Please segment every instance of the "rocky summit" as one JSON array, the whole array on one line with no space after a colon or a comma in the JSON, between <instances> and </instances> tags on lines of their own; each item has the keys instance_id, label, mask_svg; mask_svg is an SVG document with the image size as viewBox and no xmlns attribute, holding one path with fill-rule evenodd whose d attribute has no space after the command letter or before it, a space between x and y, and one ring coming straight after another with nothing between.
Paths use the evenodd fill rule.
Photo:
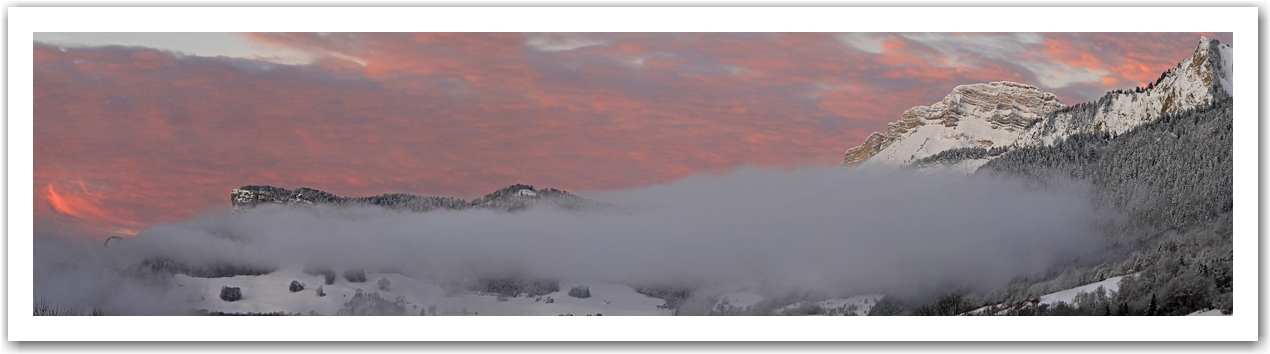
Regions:
<instances>
[{"instance_id":1,"label":"rocky summit","mask_svg":"<svg viewBox=\"0 0 1270 354\"><path fill-rule=\"evenodd\" d=\"M1063 107L1054 94L1042 91L1034 86L1002 81L983 84L959 85L941 101L929 106L919 106L906 110L899 121L889 123L887 133L872 133L862 145L851 149L846 152L843 164L849 166L859 165L870 159L885 160L889 162L906 163L943 150L966 147L981 147L988 148L1012 143L1023 131L1048 113ZM900 140L918 145L904 144L893 146Z\"/></svg>"}]
</instances>

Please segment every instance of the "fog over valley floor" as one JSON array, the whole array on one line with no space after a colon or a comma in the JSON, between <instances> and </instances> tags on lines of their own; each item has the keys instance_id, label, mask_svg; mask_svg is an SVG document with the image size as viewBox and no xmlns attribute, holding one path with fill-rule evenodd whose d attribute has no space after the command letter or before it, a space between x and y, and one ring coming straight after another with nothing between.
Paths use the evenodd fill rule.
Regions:
<instances>
[{"instance_id":1,"label":"fog over valley floor","mask_svg":"<svg viewBox=\"0 0 1270 354\"><path fill-rule=\"evenodd\" d=\"M338 272L351 269L370 271L372 280L360 287L372 292L376 274L397 274L450 291L424 291L436 297L482 292L479 285L492 279L528 279L565 284L610 284L692 290L682 314L705 313L710 298L743 291L771 299L820 299L882 293L909 299L925 299L949 290L986 292L1018 276L1036 275L1102 248L1098 226L1116 222L1116 213L1097 210L1086 196L1089 188L1079 183L1052 183L1041 190L1019 180L981 175L829 168L768 169L742 168L720 176L697 175L673 183L623 191L577 193L612 207L570 211L541 206L518 212L483 210L403 212L374 207L291 207L264 205L238 213L216 210L201 218L144 229L134 238L111 242L108 247L66 236L36 235L35 297L79 310L99 309L109 314L187 314L197 309L185 287L171 273L226 270L237 275L320 269ZM207 282L240 283L235 278L209 278ZM309 290L321 284L307 281Z\"/></svg>"}]
</instances>

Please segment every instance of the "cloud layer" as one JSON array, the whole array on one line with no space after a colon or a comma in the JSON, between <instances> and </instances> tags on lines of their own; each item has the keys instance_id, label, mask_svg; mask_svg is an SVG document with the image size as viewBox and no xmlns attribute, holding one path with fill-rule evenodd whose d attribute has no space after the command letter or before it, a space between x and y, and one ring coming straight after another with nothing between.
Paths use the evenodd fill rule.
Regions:
<instances>
[{"instance_id":1,"label":"cloud layer","mask_svg":"<svg viewBox=\"0 0 1270 354\"><path fill-rule=\"evenodd\" d=\"M317 188L343 195L403 193L471 198L515 182L568 189L620 189L672 181L696 173L719 173L741 165L773 167L835 164L844 152L912 106L935 103L956 85L1001 80L1029 83L1057 93L1068 104L1094 99L1106 90L1145 84L1191 54L1200 33L995 34L645 33L612 34L464 33L316 34L248 34L257 44L303 53L317 59L303 66L242 59L191 56L142 47L60 47L35 43L34 96L36 224L87 230L96 237L131 234L146 226L191 218L207 209L226 207L229 190L248 183ZM1228 34L1206 34L1229 42Z\"/></svg>"}]
</instances>

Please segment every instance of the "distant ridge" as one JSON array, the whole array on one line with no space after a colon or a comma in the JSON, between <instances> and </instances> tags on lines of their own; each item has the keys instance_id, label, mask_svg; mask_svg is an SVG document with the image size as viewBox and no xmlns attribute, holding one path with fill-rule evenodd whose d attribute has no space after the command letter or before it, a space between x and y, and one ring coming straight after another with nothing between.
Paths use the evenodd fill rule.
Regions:
<instances>
[{"instance_id":1,"label":"distant ridge","mask_svg":"<svg viewBox=\"0 0 1270 354\"><path fill-rule=\"evenodd\" d=\"M573 195L565 191L551 188L535 189L532 185L514 184L468 202L462 199L449 197L419 196L407 194L385 194L367 197L343 197L311 188L299 188L292 190L277 187L248 185L233 190L230 195L232 209L237 212L249 209L261 204L298 205L336 205L341 206L372 205L394 210L418 212L425 212L437 209L455 210L476 209L492 209L510 211L526 210L539 204L545 204L559 209L572 210L603 206L605 204Z\"/></svg>"}]
</instances>

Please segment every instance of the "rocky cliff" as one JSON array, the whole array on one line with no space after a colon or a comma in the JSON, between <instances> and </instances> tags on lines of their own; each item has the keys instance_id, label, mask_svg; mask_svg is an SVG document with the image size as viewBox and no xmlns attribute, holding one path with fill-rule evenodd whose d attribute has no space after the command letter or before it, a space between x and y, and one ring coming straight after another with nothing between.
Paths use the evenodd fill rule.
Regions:
<instances>
[{"instance_id":1,"label":"rocky cliff","mask_svg":"<svg viewBox=\"0 0 1270 354\"><path fill-rule=\"evenodd\" d=\"M888 124L887 133L874 133L860 146L847 151L843 164L849 166L860 165L867 161L890 164L906 164L944 150L971 147L990 148L1012 144L1026 129L1049 113L1064 107L1052 93L1045 92L1033 86L1009 82L994 82L985 84L975 84L958 86L941 101L929 106L918 106L907 110L899 121Z\"/></svg>"}]
</instances>

